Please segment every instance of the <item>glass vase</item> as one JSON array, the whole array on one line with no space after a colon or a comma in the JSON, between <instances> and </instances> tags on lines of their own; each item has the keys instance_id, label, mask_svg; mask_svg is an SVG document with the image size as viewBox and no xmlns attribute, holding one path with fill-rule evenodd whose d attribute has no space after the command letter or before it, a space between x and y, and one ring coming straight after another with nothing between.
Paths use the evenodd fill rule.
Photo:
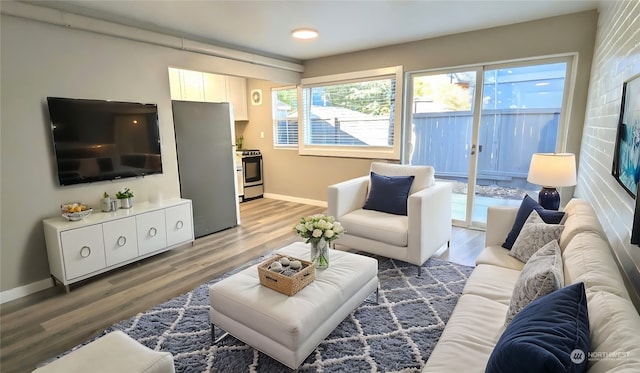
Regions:
<instances>
[{"instance_id":1,"label":"glass vase","mask_svg":"<svg viewBox=\"0 0 640 373\"><path fill-rule=\"evenodd\" d=\"M329 264L329 246L328 242L323 239L321 239L316 242L310 240L310 246L311 260L315 265L316 269L324 269L328 268Z\"/></svg>"}]
</instances>

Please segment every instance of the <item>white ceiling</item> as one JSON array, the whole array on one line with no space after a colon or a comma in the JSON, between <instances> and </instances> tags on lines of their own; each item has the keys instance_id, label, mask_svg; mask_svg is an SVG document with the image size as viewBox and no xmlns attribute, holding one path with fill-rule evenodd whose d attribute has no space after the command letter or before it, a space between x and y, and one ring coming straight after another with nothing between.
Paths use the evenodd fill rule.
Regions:
<instances>
[{"instance_id":1,"label":"white ceiling","mask_svg":"<svg viewBox=\"0 0 640 373\"><path fill-rule=\"evenodd\" d=\"M397 0L307 1L296 0L278 1L149 0L110 1L100 0L71 1L24 1L34 4L177 36L211 44L269 56L298 61L469 31L577 12L597 8L598 0L438 0L404 1ZM320 32L319 38L312 41L295 41L290 36L292 29L311 26Z\"/></svg>"}]
</instances>

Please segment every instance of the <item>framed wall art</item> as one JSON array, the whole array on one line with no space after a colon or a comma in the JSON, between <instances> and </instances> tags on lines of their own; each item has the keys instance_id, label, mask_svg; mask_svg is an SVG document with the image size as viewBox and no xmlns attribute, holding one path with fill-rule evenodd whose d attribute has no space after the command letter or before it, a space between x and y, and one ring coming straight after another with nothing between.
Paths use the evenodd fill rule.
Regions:
<instances>
[{"instance_id":1,"label":"framed wall art","mask_svg":"<svg viewBox=\"0 0 640 373\"><path fill-rule=\"evenodd\" d=\"M640 74L624 83L621 104L620 114L617 132L614 156L613 161L612 174L618 182L632 197L637 198L638 186L640 179Z\"/></svg>"}]
</instances>

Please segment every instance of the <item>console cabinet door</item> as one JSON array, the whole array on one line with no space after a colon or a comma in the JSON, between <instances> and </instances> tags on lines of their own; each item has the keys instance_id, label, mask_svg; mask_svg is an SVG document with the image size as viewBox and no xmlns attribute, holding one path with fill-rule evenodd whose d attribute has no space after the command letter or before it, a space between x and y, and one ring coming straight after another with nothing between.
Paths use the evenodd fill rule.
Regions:
<instances>
[{"instance_id":1,"label":"console cabinet door","mask_svg":"<svg viewBox=\"0 0 640 373\"><path fill-rule=\"evenodd\" d=\"M106 261L107 267L138 257L138 250L136 233L136 225L135 216L103 223L104 240Z\"/></svg>"},{"instance_id":2,"label":"console cabinet door","mask_svg":"<svg viewBox=\"0 0 640 373\"><path fill-rule=\"evenodd\" d=\"M167 246L171 246L180 243L193 240L193 227L191 211L191 204L183 204L165 209L166 211Z\"/></svg>"},{"instance_id":3,"label":"console cabinet door","mask_svg":"<svg viewBox=\"0 0 640 373\"><path fill-rule=\"evenodd\" d=\"M102 269L106 267L102 225L98 224L60 232L64 262L66 278L71 279L85 275Z\"/></svg>"},{"instance_id":4,"label":"console cabinet door","mask_svg":"<svg viewBox=\"0 0 640 373\"><path fill-rule=\"evenodd\" d=\"M165 211L162 210L141 214L136 217L136 221L138 241L138 247L139 255L143 255L163 249L167 246L166 234Z\"/></svg>"}]
</instances>

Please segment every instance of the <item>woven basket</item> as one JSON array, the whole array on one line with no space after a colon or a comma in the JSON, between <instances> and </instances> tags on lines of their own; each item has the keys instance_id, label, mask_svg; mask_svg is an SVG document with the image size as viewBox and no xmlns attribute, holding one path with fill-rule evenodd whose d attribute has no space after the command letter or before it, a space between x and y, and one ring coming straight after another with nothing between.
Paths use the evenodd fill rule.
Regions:
<instances>
[{"instance_id":1,"label":"woven basket","mask_svg":"<svg viewBox=\"0 0 640 373\"><path fill-rule=\"evenodd\" d=\"M281 293L289 296L294 295L314 280L315 276L315 267L312 262L290 257L286 257L292 260L299 260L303 266L293 276L287 276L280 273L269 270L269 267L273 262L278 261L285 256L281 255L277 255L257 265L260 282L262 285Z\"/></svg>"}]
</instances>

